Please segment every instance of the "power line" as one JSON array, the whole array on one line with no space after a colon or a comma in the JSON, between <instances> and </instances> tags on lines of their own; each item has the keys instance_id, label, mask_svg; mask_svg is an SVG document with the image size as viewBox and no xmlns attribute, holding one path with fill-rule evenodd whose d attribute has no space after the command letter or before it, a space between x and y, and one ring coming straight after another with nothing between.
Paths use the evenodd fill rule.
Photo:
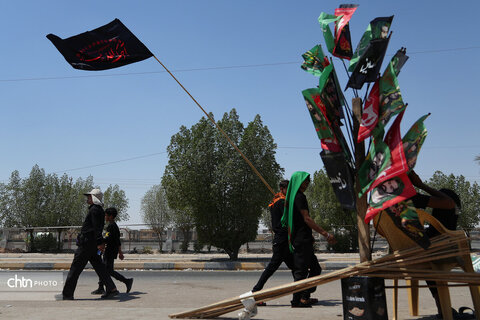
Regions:
<instances>
[{"instance_id":1,"label":"power line","mask_svg":"<svg viewBox=\"0 0 480 320\"><path fill-rule=\"evenodd\" d=\"M153 154L144 155L130 158L126 159L119 160L102 163L98 164L81 167L69 169L62 170L54 172L53 171L54 174L67 172L91 168L108 165L113 164L130 161L145 158L154 156L167 153L166 152L165 150L165 152L151 153Z\"/></svg>"},{"instance_id":2,"label":"power line","mask_svg":"<svg viewBox=\"0 0 480 320\"><path fill-rule=\"evenodd\" d=\"M98 74L75 76L65 76L43 77L22 78L10 79L0 79L0 82L14 82L33 81L56 80L73 79L90 78L107 77L126 76L139 75L160 74L167 73L166 71L162 70L160 71L139 72L129 73L103 74ZM225 66L206 67L198 68L183 69L171 70L176 73L188 72L231 69L250 68L255 68L273 66L296 64L301 64L301 61L296 61L294 62L284 62L260 64ZM480 49L480 46L473 46L470 47L442 49L408 52L408 55L422 54L447 52L469 50ZM393 56L393 54L389 54L389 56Z\"/></svg>"},{"instance_id":3,"label":"power line","mask_svg":"<svg viewBox=\"0 0 480 320\"><path fill-rule=\"evenodd\" d=\"M52 173L56 174L73 171L81 170L86 169L118 163L131 161L146 158L155 156L167 153L166 151L164 152L160 152L144 155L134 157L125 159L118 160L97 164L69 169L61 170ZM308 150L321 150L321 147L295 146L279 146L278 149L287 149ZM445 148L457 148L455 149L464 148L480 148L480 145L471 145L467 146L440 146L424 147L424 149Z\"/></svg>"},{"instance_id":4,"label":"power line","mask_svg":"<svg viewBox=\"0 0 480 320\"><path fill-rule=\"evenodd\" d=\"M158 71L141 72L129 73L103 74L97 74L77 76L48 77L25 78L9 79L0 79L0 82L11 82L30 81L53 80L71 79L88 78L105 77L126 76L137 75L160 74L167 73L167 71L162 70ZM172 72L178 73L183 72L205 71L212 70L236 69L243 68L255 68L259 67L272 66L293 64L297 64L300 62L280 62L276 63L247 65L228 66L208 67L201 68L183 69L172 70Z\"/></svg>"}]
</instances>

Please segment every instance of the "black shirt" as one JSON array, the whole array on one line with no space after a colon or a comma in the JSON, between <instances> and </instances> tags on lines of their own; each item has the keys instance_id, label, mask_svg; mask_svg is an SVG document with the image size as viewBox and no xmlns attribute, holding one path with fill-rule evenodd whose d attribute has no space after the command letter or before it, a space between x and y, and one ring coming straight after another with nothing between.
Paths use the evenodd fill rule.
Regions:
<instances>
[{"instance_id":1,"label":"black shirt","mask_svg":"<svg viewBox=\"0 0 480 320\"><path fill-rule=\"evenodd\" d=\"M283 215L284 211L285 199L278 199L270 208L271 219L272 223L272 227L274 234L273 244L278 244L285 243L288 238L287 228L282 226L281 219Z\"/></svg>"},{"instance_id":2,"label":"black shirt","mask_svg":"<svg viewBox=\"0 0 480 320\"><path fill-rule=\"evenodd\" d=\"M456 230L457 226L458 216L457 211L457 207L450 209L432 209L432 216L436 218L443 226L450 230ZM431 197L427 195L421 194L417 194L409 199L413 201L414 207L424 209L428 206L428 203ZM438 235L439 233L433 226L429 226L426 230L428 236L431 237Z\"/></svg>"},{"instance_id":3,"label":"black shirt","mask_svg":"<svg viewBox=\"0 0 480 320\"><path fill-rule=\"evenodd\" d=\"M292 237L294 246L299 245L306 242L312 242L313 237L312 233L312 229L306 224L300 210L308 210L308 204L306 196L300 191L298 191L295 197L293 209L293 228Z\"/></svg>"},{"instance_id":4,"label":"black shirt","mask_svg":"<svg viewBox=\"0 0 480 320\"><path fill-rule=\"evenodd\" d=\"M430 196L429 196L422 194L417 193L417 194L410 198L409 200L411 200L416 208L425 209L428 205L429 199L430 201Z\"/></svg>"},{"instance_id":5,"label":"black shirt","mask_svg":"<svg viewBox=\"0 0 480 320\"><path fill-rule=\"evenodd\" d=\"M106 231L107 231L105 238L106 247L105 254L106 257L114 258L115 259L117 257L118 253L118 248L121 244L120 237L120 232L117 224L113 221L108 224Z\"/></svg>"},{"instance_id":6,"label":"black shirt","mask_svg":"<svg viewBox=\"0 0 480 320\"><path fill-rule=\"evenodd\" d=\"M84 221L80 232L83 237L83 243L87 244L91 244L96 243L96 245L104 243L102 234L104 225L105 214L103 208L99 205L93 204L89 206L89 210L87 215Z\"/></svg>"}]
</instances>

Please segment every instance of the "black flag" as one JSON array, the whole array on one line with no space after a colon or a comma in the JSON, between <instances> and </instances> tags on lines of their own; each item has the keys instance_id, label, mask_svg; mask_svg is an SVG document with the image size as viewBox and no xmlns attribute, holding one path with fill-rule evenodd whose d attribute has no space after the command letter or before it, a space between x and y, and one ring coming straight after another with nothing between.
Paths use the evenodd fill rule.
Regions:
<instances>
[{"instance_id":1,"label":"black flag","mask_svg":"<svg viewBox=\"0 0 480 320\"><path fill-rule=\"evenodd\" d=\"M355 193L353 188L354 184L352 168L347 161L343 152L331 152L323 150L320 155L324 164L325 169L333 188L338 201L343 208L354 210L356 206L355 198L356 199Z\"/></svg>"},{"instance_id":2,"label":"black flag","mask_svg":"<svg viewBox=\"0 0 480 320\"><path fill-rule=\"evenodd\" d=\"M73 68L84 70L103 70L115 68L146 59L154 55L149 50L118 18L111 22L94 30L85 32L65 39L62 39L52 33L46 36L55 46Z\"/></svg>"},{"instance_id":3,"label":"black flag","mask_svg":"<svg viewBox=\"0 0 480 320\"><path fill-rule=\"evenodd\" d=\"M349 87L355 89L361 89L365 82L373 82L377 79L388 45L390 37L384 39L379 39L371 40L368 47L356 65L354 71L353 71L347 84L347 88Z\"/></svg>"}]
</instances>

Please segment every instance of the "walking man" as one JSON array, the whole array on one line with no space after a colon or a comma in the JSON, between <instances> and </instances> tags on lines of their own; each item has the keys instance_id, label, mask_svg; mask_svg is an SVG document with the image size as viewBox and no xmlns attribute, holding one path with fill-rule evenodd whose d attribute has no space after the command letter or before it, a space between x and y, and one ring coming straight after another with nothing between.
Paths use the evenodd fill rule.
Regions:
<instances>
[{"instance_id":1,"label":"walking man","mask_svg":"<svg viewBox=\"0 0 480 320\"><path fill-rule=\"evenodd\" d=\"M126 286L126 292L129 293L131 289L133 282L133 278L126 278L121 274L114 270L114 262L117 256L123 261L124 257L121 247L120 235L120 231L115 221L115 219L118 213L116 208L112 207L105 210L105 220L109 223L106 230L106 235L104 239L105 240L106 248L103 256L103 260L108 274L112 277L119 281L123 282ZM99 278L99 288L90 293L95 294L103 294L105 293L103 280Z\"/></svg>"},{"instance_id":2,"label":"walking man","mask_svg":"<svg viewBox=\"0 0 480 320\"><path fill-rule=\"evenodd\" d=\"M280 192L275 195L272 201L269 205L272 227L274 234L272 249L273 253L270 261L261 275L256 285L253 287L252 292L260 291L268 280L280 266L284 262L293 274L293 255L289 250L287 228L282 226L281 219L283 215L284 209L285 198L289 181L287 180L283 180L279 183ZM266 305L264 302L256 304L261 306Z\"/></svg>"},{"instance_id":3,"label":"walking man","mask_svg":"<svg viewBox=\"0 0 480 320\"><path fill-rule=\"evenodd\" d=\"M89 192L84 194L87 198L87 203L89 206L88 213L83 223L80 233L77 238L77 248L61 295L55 296L59 300L73 300L78 278L89 261L99 277L106 286L106 292L100 297L109 298L118 295L118 290L108 274L98 252L103 252L105 248L104 240L102 234L104 223L105 215L102 201L103 195L99 189L94 189Z\"/></svg>"},{"instance_id":4,"label":"walking man","mask_svg":"<svg viewBox=\"0 0 480 320\"><path fill-rule=\"evenodd\" d=\"M294 258L294 281L298 281L320 274L319 266L314 251L314 241L312 229L324 236L329 243L335 243L335 237L316 224L314 220L310 217L307 199L304 193L310 182L310 175L306 172L298 171L293 173L288 186L285 203L285 211L282 220L282 224L288 228L288 242L290 251L293 252ZM316 287L295 293L291 302L291 308L306 308L311 307L310 295Z\"/></svg>"}]
</instances>

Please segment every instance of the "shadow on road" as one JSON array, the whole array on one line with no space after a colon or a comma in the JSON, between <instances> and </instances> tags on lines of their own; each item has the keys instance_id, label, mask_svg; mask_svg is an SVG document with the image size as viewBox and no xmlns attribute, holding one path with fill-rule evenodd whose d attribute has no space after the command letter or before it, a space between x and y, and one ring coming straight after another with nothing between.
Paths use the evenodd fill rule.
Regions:
<instances>
[{"instance_id":1,"label":"shadow on road","mask_svg":"<svg viewBox=\"0 0 480 320\"><path fill-rule=\"evenodd\" d=\"M321 300L317 303L312 306L336 306L341 305L344 303L340 300L336 300L333 299L329 300Z\"/></svg>"},{"instance_id":2,"label":"shadow on road","mask_svg":"<svg viewBox=\"0 0 480 320\"><path fill-rule=\"evenodd\" d=\"M118 302L124 302L132 300L139 299L141 295L143 295L147 293L145 292L134 291L127 294L128 293L122 293L117 296Z\"/></svg>"}]
</instances>

